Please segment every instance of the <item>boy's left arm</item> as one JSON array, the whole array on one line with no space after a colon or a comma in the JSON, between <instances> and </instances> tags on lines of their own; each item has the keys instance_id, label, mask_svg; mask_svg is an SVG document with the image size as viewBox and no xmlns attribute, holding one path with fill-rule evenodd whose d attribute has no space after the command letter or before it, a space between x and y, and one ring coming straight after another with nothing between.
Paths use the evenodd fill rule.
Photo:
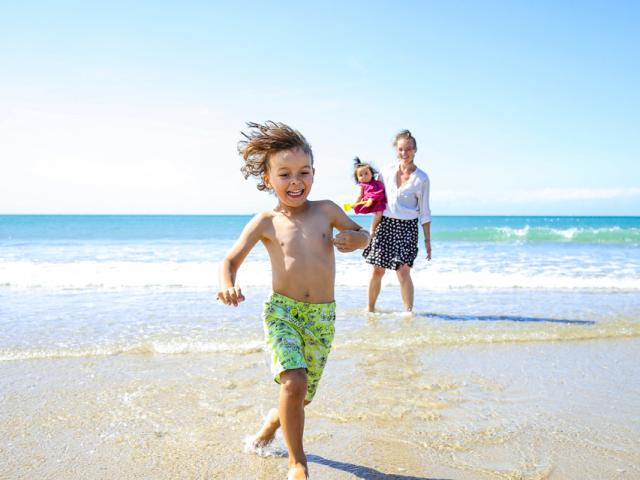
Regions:
<instances>
[{"instance_id":1,"label":"boy's left arm","mask_svg":"<svg viewBox=\"0 0 640 480\"><path fill-rule=\"evenodd\" d=\"M358 224L348 217L345 213L339 206L332 202L328 201L327 206L331 220L331 225L340 232L334 237L333 242L337 249L341 252L346 253L351 252L357 249L364 249L369 243L369 232L364 229Z\"/></svg>"}]
</instances>

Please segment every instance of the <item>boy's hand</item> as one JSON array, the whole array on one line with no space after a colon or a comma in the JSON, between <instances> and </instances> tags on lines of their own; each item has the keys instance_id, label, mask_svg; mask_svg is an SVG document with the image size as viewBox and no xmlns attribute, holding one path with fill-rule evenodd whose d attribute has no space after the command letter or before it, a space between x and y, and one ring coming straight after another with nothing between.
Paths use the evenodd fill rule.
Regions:
<instances>
[{"instance_id":1,"label":"boy's hand","mask_svg":"<svg viewBox=\"0 0 640 480\"><path fill-rule=\"evenodd\" d=\"M346 230L338 233L333 240L334 244L339 251L345 253L351 252L357 249L367 247L369 240L369 236L367 232L363 230L356 231L350 230Z\"/></svg>"},{"instance_id":2,"label":"boy's hand","mask_svg":"<svg viewBox=\"0 0 640 480\"><path fill-rule=\"evenodd\" d=\"M245 300L245 298L241 291L241 287L236 286L226 289L222 290L217 293L217 299L221 301L226 305L238 306L239 303Z\"/></svg>"}]
</instances>

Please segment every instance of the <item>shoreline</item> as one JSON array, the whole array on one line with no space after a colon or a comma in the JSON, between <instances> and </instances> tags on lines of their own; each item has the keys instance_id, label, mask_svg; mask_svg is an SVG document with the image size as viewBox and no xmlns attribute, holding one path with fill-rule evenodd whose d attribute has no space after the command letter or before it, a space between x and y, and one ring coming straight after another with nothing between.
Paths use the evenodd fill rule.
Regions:
<instances>
[{"instance_id":1,"label":"shoreline","mask_svg":"<svg viewBox=\"0 0 640 480\"><path fill-rule=\"evenodd\" d=\"M313 478L492 479L633 478L640 473L640 455L636 447L640 424L633 412L640 411L640 397L629 379L640 378L635 354L640 347L640 338L523 344L493 344L427 348L414 351L373 352L335 351L329 361L316 400L308 408L305 442ZM0 476L10 478L203 478L266 479L286 477L286 459L262 458L243 452L243 439L254 432L277 398L277 385L271 381L261 352L244 355L218 354L155 355L31 360L0 363L3 409L0 420L5 427L0 439L2 462Z\"/></svg>"}]
</instances>

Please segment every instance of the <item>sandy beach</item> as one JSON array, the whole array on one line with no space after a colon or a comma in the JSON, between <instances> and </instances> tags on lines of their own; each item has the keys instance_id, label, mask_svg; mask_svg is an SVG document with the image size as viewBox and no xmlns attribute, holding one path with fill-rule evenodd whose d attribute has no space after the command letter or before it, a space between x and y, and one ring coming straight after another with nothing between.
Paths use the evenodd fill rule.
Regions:
<instances>
[{"instance_id":1,"label":"sandy beach","mask_svg":"<svg viewBox=\"0 0 640 480\"><path fill-rule=\"evenodd\" d=\"M367 348L339 340L314 403L308 407L305 440L313 479L631 479L640 476L640 450L638 446L640 398L638 391L640 338L575 341L467 344L404 348ZM66 479L136 479L140 478L269 479L286 477L286 461L281 438L277 438L267 459L243 451L244 439L257 428L266 412L276 403L277 386L269 380L263 353L259 350L239 353L177 354L128 354L73 358L49 358L0 362L0 386L2 409L0 416L0 478L17 479L45 478ZM367 317L362 313L362 325L373 337L378 329L410 330L426 319L391 316Z\"/></svg>"}]
</instances>

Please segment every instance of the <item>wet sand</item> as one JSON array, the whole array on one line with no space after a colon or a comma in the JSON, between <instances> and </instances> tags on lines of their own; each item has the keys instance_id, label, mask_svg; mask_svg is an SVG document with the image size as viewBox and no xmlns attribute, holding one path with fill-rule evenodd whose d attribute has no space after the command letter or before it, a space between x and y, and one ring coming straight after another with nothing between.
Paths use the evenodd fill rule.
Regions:
<instances>
[{"instance_id":1,"label":"wet sand","mask_svg":"<svg viewBox=\"0 0 640 480\"><path fill-rule=\"evenodd\" d=\"M639 337L627 339L465 345L386 350L359 349L341 345L332 354L316 399L308 408L305 441L312 479L631 479L640 477L640 392ZM277 401L277 386L270 380L262 352L239 354L132 355L7 361L0 363L0 478L111 479L274 479L286 477L286 459L278 456L263 458L243 451L243 439L258 428L264 415ZM275 454L284 447L280 438L276 438Z\"/></svg>"}]
</instances>

